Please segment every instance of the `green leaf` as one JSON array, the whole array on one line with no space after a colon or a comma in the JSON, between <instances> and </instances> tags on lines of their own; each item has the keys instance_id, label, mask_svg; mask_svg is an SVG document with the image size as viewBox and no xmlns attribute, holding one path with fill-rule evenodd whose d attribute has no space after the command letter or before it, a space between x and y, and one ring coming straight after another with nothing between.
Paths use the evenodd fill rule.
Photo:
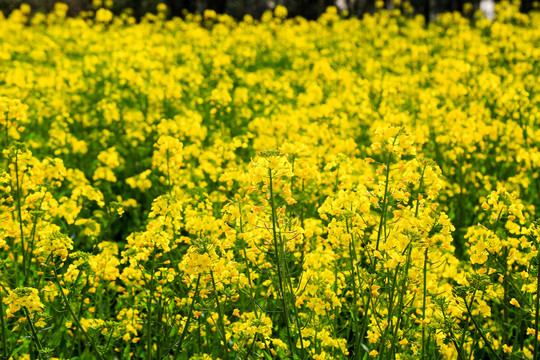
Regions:
<instances>
[{"instance_id":1,"label":"green leaf","mask_svg":"<svg viewBox=\"0 0 540 360\"><path fill-rule=\"evenodd\" d=\"M27 344L23 343L22 345L17 348L11 353L11 357L19 352L24 348L27 347Z\"/></svg>"},{"instance_id":2,"label":"green leaf","mask_svg":"<svg viewBox=\"0 0 540 360\"><path fill-rule=\"evenodd\" d=\"M123 352L122 359L126 359L127 360L131 359L130 352L130 345L128 342L128 344L124 350Z\"/></svg>"}]
</instances>

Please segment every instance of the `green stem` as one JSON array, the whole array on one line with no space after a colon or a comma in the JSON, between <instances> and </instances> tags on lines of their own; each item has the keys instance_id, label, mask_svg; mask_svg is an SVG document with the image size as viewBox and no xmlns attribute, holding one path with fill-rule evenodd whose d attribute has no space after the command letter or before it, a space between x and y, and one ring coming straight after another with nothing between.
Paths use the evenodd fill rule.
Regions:
<instances>
[{"instance_id":1,"label":"green stem","mask_svg":"<svg viewBox=\"0 0 540 360\"><path fill-rule=\"evenodd\" d=\"M194 294L190 305L188 311L188 316L182 333L176 350L174 356L174 360L176 360L179 353L182 347L182 345L188 330L190 321L192 317L193 313L193 308L198 295L198 291L200 282L201 274L199 273L196 283Z\"/></svg>"},{"instance_id":2,"label":"green stem","mask_svg":"<svg viewBox=\"0 0 540 360\"><path fill-rule=\"evenodd\" d=\"M538 332L540 316L540 246L538 252L538 258L539 262L537 265L537 282L536 297L535 310L534 341L534 354L533 359L539 359L538 354L539 350L538 345Z\"/></svg>"},{"instance_id":3,"label":"green stem","mask_svg":"<svg viewBox=\"0 0 540 360\"><path fill-rule=\"evenodd\" d=\"M388 198L388 192L390 176L390 169L392 158L392 154L389 150L387 160L385 164L386 166L386 171L385 188L383 197L382 210L378 231L376 245L376 249L378 251L382 233L383 225L386 225L387 202ZM392 148L396 142L401 131L401 129L396 135L392 144Z\"/></svg>"},{"instance_id":4,"label":"green stem","mask_svg":"<svg viewBox=\"0 0 540 360\"><path fill-rule=\"evenodd\" d=\"M491 345L491 343L486 337L482 330L479 326L474 317L472 314L472 310L471 308L465 300L465 305L469 314L469 316L478 332L482 338L485 344L491 352L497 359L502 360L499 355L495 352Z\"/></svg>"},{"instance_id":5,"label":"green stem","mask_svg":"<svg viewBox=\"0 0 540 360\"><path fill-rule=\"evenodd\" d=\"M168 148L166 152L167 171L167 175L168 189L169 195L170 195L172 191L172 187L170 173L170 156Z\"/></svg>"},{"instance_id":6,"label":"green stem","mask_svg":"<svg viewBox=\"0 0 540 360\"><path fill-rule=\"evenodd\" d=\"M357 338L357 342L355 345L354 349L363 350L364 350L361 346L361 341L365 336L367 330L369 319L369 311L372 301L372 296L373 296L371 291L369 291L368 297L367 304L365 308L362 324L362 325L359 336ZM363 352L359 351L357 352L358 356L358 359L362 358L360 357Z\"/></svg>"},{"instance_id":7,"label":"green stem","mask_svg":"<svg viewBox=\"0 0 540 360\"><path fill-rule=\"evenodd\" d=\"M392 281L387 283L393 285L389 286L390 292L388 296L388 310L387 325L385 329L382 337L380 341L379 350L379 358L384 359L383 355L386 349L386 339L390 330L392 326L392 322L395 311L397 306L394 306L394 300L395 294L394 296L395 289L397 282L397 278L400 267L398 264L395 269ZM390 279L391 276L390 269L387 278Z\"/></svg>"},{"instance_id":8,"label":"green stem","mask_svg":"<svg viewBox=\"0 0 540 360\"><path fill-rule=\"evenodd\" d=\"M5 324L4 319L3 299L3 295L1 289L0 292L0 323L1 331L4 356L5 360L9 358L8 353L7 341Z\"/></svg>"},{"instance_id":9,"label":"green stem","mask_svg":"<svg viewBox=\"0 0 540 360\"><path fill-rule=\"evenodd\" d=\"M214 290L214 295L218 312L218 323L221 328L222 337L224 349L225 357L225 359L229 359L229 356L227 342L227 338L224 323L223 317L223 313L219 299L218 292L217 294L217 289L214 276L212 269L210 272L212 283Z\"/></svg>"},{"instance_id":10,"label":"green stem","mask_svg":"<svg viewBox=\"0 0 540 360\"><path fill-rule=\"evenodd\" d=\"M146 360L151 360L152 352L152 306L153 294L154 290L153 287L154 269L155 257L153 257L152 262L150 281L150 287L147 302L147 339Z\"/></svg>"},{"instance_id":11,"label":"green stem","mask_svg":"<svg viewBox=\"0 0 540 360\"><path fill-rule=\"evenodd\" d=\"M404 304L404 300L407 289L409 276L409 269L411 264L412 242L408 246L408 251L405 269L404 275L402 279L403 279L401 283L400 292L398 303L398 311L397 309L398 319L395 327L394 334L392 341L392 357L395 357L396 346L394 346L398 343L397 339L400 326L401 326L404 315L404 308L407 304Z\"/></svg>"},{"instance_id":12,"label":"green stem","mask_svg":"<svg viewBox=\"0 0 540 360\"><path fill-rule=\"evenodd\" d=\"M79 319L74 312L68 300L60 283L58 279L58 274L56 270L54 263L52 267L54 274L54 281L57 286L63 300L69 312L76 324L79 330L86 338L90 343L94 350L97 354L100 360L105 360L97 347L97 346L93 338L90 337L84 329Z\"/></svg>"},{"instance_id":13,"label":"green stem","mask_svg":"<svg viewBox=\"0 0 540 360\"><path fill-rule=\"evenodd\" d=\"M425 337L426 333L425 328L426 308L427 288L427 273L428 255L428 251L429 247L427 245L424 254L423 278L423 292L422 315L422 343L421 360L424 360L425 356Z\"/></svg>"},{"instance_id":14,"label":"green stem","mask_svg":"<svg viewBox=\"0 0 540 360\"><path fill-rule=\"evenodd\" d=\"M465 339L466 334L469 326L469 322L472 316L472 315L469 311L469 316L468 316L464 326L462 336L460 342L460 347L462 353L464 351ZM469 307L472 308L474 301L476 293L476 290L474 290L474 291L472 294ZM466 299L464 299L464 300L466 304Z\"/></svg>"},{"instance_id":15,"label":"green stem","mask_svg":"<svg viewBox=\"0 0 540 360\"><path fill-rule=\"evenodd\" d=\"M22 218L21 195L21 186L19 177L18 156L18 148L15 154L15 163L14 161L15 169L16 180L17 190L16 192L17 196L17 206L19 225L20 230L21 246L22 255L23 259L22 264L23 262L23 274L24 282L26 282L26 272L24 266L26 262L26 257L25 242L24 235Z\"/></svg>"},{"instance_id":16,"label":"green stem","mask_svg":"<svg viewBox=\"0 0 540 360\"><path fill-rule=\"evenodd\" d=\"M416 206L415 211L415 217L417 218L418 216L420 200L420 196L423 184L424 176L427 165L427 163L423 168L420 180L419 188L417 196Z\"/></svg>"},{"instance_id":17,"label":"green stem","mask_svg":"<svg viewBox=\"0 0 540 360\"><path fill-rule=\"evenodd\" d=\"M478 345L478 335L477 337L475 333L475 335L473 335L472 347L470 348L475 349L476 349ZM469 353L468 360L473 360L474 351L472 351Z\"/></svg>"},{"instance_id":18,"label":"green stem","mask_svg":"<svg viewBox=\"0 0 540 360\"><path fill-rule=\"evenodd\" d=\"M246 268L247 275L249 288L249 293L250 301L252 301L253 307L253 311L257 319L260 319L260 315L258 311L255 298L255 294L253 291L254 288L252 280L250 267L246 249L246 242L242 239L243 243L242 250L243 258ZM240 218L240 234L244 234L244 230L243 226L241 205L239 202L238 207Z\"/></svg>"},{"instance_id":19,"label":"green stem","mask_svg":"<svg viewBox=\"0 0 540 360\"><path fill-rule=\"evenodd\" d=\"M523 306L524 304L527 306L532 306L532 304L529 304L529 302L527 298L520 290L520 289L511 276L507 276L508 284L513 288L516 295L520 297L520 302ZM499 257L495 256L490 258L494 259L501 268L505 268L504 267L501 262L498 258Z\"/></svg>"},{"instance_id":20,"label":"green stem","mask_svg":"<svg viewBox=\"0 0 540 360\"><path fill-rule=\"evenodd\" d=\"M79 293L84 294L86 291L87 287L89 283L89 275L87 275L86 279L86 283L82 289ZM78 275L73 283L74 287L78 285L78 282L82 275L82 271L79 271ZM84 302L81 301L78 313L78 314L79 319L82 315L83 308ZM75 350L75 347L71 347L69 355L67 358L71 358ZM78 331L78 327L73 330L73 334L72 337L75 338Z\"/></svg>"},{"instance_id":21,"label":"green stem","mask_svg":"<svg viewBox=\"0 0 540 360\"><path fill-rule=\"evenodd\" d=\"M269 177L270 203L271 207L272 219L273 243L277 258L277 266L280 290L280 297L282 302L283 310L283 314L285 319L288 341L291 353L294 354L295 352L294 341L293 342L289 321L289 317L287 305L286 300L286 296L283 284L283 278L281 264L281 254L278 237L276 224L277 220L276 208L274 202L273 185L272 174L272 170L268 167Z\"/></svg>"},{"instance_id":22,"label":"green stem","mask_svg":"<svg viewBox=\"0 0 540 360\"><path fill-rule=\"evenodd\" d=\"M161 320L165 318L163 315L164 311L163 312L164 306L164 301L163 292L160 292L158 304L158 310L157 319L159 319L160 320L156 322L158 327L157 331L158 333L162 333L163 329L162 328L162 324L167 321ZM156 359L161 359L161 351L163 346L162 337L158 336L157 341L157 350Z\"/></svg>"},{"instance_id":23,"label":"green stem","mask_svg":"<svg viewBox=\"0 0 540 360\"><path fill-rule=\"evenodd\" d=\"M450 327L448 327L448 331L450 336L450 338L456 350L458 357L459 360L465 360L465 357L462 355L461 348L458 344L455 336L454 333ZM443 317L445 322L447 321L447 319L446 314L444 310L442 310Z\"/></svg>"},{"instance_id":24,"label":"green stem","mask_svg":"<svg viewBox=\"0 0 540 360\"><path fill-rule=\"evenodd\" d=\"M42 359L43 359L42 355L42 351L43 349L38 337L38 335L34 325L30 317L29 311L28 311L26 307L24 307L24 312L31 329L32 333L32 343L34 343L38 349L38 357Z\"/></svg>"},{"instance_id":25,"label":"green stem","mask_svg":"<svg viewBox=\"0 0 540 360\"><path fill-rule=\"evenodd\" d=\"M33 227L30 235L28 255L28 266L26 266L23 262L24 271L23 269L24 274L26 274L28 269L28 272L30 272L30 268L32 264L32 256L34 252L36 230L39 216L37 214L41 209L46 194L44 194L39 203L39 205L37 211L34 216L32 221L33 225ZM26 283L26 278L25 281Z\"/></svg>"},{"instance_id":26,"label":"green stem","mask_svg":"<svg viewBox=\"0 0 540 360\"><path fill-rule=\"evenodd\" d=\"M508 271L508 250L507 246L503 246L503 262L504 266L503 287L504 291L503 300L504 305L503 314L503 326L506 327L509 323L509 310L510 306L509 301L510 303L509 294L509 283L508 278L509 280L510 275ZM508 344L508 333L510 332L503 328L502 335L502 344Z\"/></svg>"},{"instance_id":27,"label":"green stem","mask_svg":"<svg viewBox=\"0 0 540 360\"><path fill-rule=\"evenodd\" d=\"M387 163L385 164L387 168L386 174L385 185L384 195L383 196L382 209L377 236L376 245L376 250L378 250L382 233L383 225L385 222L386 217L387 205L386 203L387 201L389 183L390 165L391 157L391 153L389 153Z\"/></svg>"},{"instance_id":28,"label":"green stem","mask_svg":"<svg viewBox=\"0 0 540 360\"><path fill-rule=\"evenodd\" d=\"M292 281L290 276L286 275L286 282L288 285L291 298L293 306L292 307L293 313L298 331L299 343L300 341L301 354L303 355L305 350L304 347L302 333L301 331L302 327L300 323L300 321L297 308L296 307L296 299L292 285ZM289 274L289 270L287 265L285 261L284 264L286 270L286 274Z\"/></svg>"},{"instance_id":29,"label":"green stem","mask_svg":"<svg viewBox=\"0 0 540 360\"><path fill-rule=\"evenodd\" d=\"M353 251L353 236L350 232L348 220L346 220L346 224L347 232L350 236L349 247L349 254L351 270L351 277L352 277L351 281L353 289L353 320L358 308L358 297L356 283L356 278L355 263L354 265L356 255ZM358 323L356 320L353 324L357 333L357 338L354 343L358 343L359 341L360 332L358 330ZM359 320L359 315L358 318Z\"/></svg>"},{"instance_id":30,"label":"green stem","mask_svg":"<svg viewBox=\"0 0 540 360\"><path fill-rule=\"evenodd\" d=\"M9 134L8 132L9 128L8 124L9 116L9 112L7 111L3 114L5 114L5 127L6 145L6 149L9 145Z\"/></svg>"},{"instance_id":31,"label":"green stem","mask_svg":"<svg viewBox=\"0 0 540 360\"><path fill-rule=\"evenodd\" d=\"M108 329L110 330L110 334L105 346L105 349L108 349L110 345L114 332L114 328L110 328L112 329Z\"/></svg>"},{"instance_id":32,"label":"green stem","mask_svg":"<svg viewBox=\"0 0 540 360\"><path fill-rule=\"evenodd\" d=\"M244 358L242 359L247 360L248 360L250 356L253 351L253 348L255 343L257 339L258 334L256 333L254 336L249 348L246 352L246 354Z\"/></svg>"}]
</instances>

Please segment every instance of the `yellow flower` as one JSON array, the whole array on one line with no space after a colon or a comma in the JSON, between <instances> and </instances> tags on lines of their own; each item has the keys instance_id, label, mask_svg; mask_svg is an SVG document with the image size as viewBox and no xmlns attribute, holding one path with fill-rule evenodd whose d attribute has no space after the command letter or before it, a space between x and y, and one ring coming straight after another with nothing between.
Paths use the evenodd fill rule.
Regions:
<instances>
[{"instance_id":1,"label":"yellow flower","mask_svg":"<svg viewBox=\"0 0 540 360\"><path fill-rule=\"evenodd\" d=\"M20 287L10 292L9 296L5 300L8 306L6 312L7 318L11 317L22 308L26 309L30 312L42 312L44 307L39 297L38 289L32 288L24 287Z\"/></svg>"},{"instance_id":2,"label":"yellow flower","mask_svg":"<svg viewBox=\"0 0 540 360\"><path fill-rule=\"evenodd\" d=\"M111 22L113 18L113 14L110 10L103 8L101 8L96 11L96 14L95 18L96 22L102 23L106 24Z\"/></svg>"},{"instance_id":3,"label":"yellow flower","mask_svg":"<svg viewBox=\"0 0 540 360\"><path fill-rule=\"evenodd\" d=\"M274 16L277 18L284 19L287 17L288 13L287 8L281 5L277 5L274 10Z\"/></svg>"},{"instance_id":4,"label":"yellow flower","mask_svg":"<svg viewBox=\"0 0 540 360\"><path fill-rule=\"evenodd\" d=\"M159 3L157 6L157 11L162 13L167 12L168 9L166 4L163 3Z\"/></svg>"},{"instance_id":5,"label":"yellow flower","mask_svg":"<svg viewBox=\"0 0 540 360\"><path fill-rule=\"evenodd\" d=\"M73 242L71 238L64 234L60 232L58 227L52 226L51 227L40 232L38 239L36 243L36 253L41 256L45 260L51 256L53 257L58 256L63 261L68 257L69 250L73 249Z\"/></svg>"},{"instance_id":6,"label":"yellow flower","mask_svg":"<svg viewBox=\"0 0 540 360\"><path fill-rule=\"evenodd\" d=\"M398 342L400 345L404 345L408 344L408 340L405 338L404 338Z\"/></svg>"}]
</instances>

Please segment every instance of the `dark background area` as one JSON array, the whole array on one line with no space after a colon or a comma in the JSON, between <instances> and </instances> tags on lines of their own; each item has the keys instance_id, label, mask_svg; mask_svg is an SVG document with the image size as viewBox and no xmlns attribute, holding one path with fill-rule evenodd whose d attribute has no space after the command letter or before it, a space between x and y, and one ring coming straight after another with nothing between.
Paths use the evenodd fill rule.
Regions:
<instances>
[{"instance_id":1,"label":"dark background area","mask_svg":"<svg viewBox=\"0 0 540 360\"><path fill-rule=\"evenodd\" d=\"M289 16L301 16L308 19L316 19L329 6L337 5L335 0L114 0L113 12L120 13L125 9L129 8L133 9L135 17L139 18L147 12L156 12L156 4L163 2L169 7L169 16L182 16L185 10L191 13L202 12L207 9L211 9L219 13L226 13L240 20L244 15L248 14L256 18L260 17L265 10L272 9L277 5L282 5L288 8ZM475 10L479 8L480 0L409 0L416 13L421 13L429 20L433 18L434 14L451 11L462 11L464 3L471 2ZM32 6L33 11L48 12L54 7L55 0L0 0L0 9L6 16L14 9L18 8L23 2ZM339 4L345 4L351 16L358 16L375 11L375 0L344 0ZM62 0L69 5L69 15L75 15L81 11L93 10L92 0ZM520 8L521 12L529 12L532 7L532 0L522 0ZM392 9L399 6L394 5L394 0L384 0L386 9Z\"/></svg>"}]
</instances>

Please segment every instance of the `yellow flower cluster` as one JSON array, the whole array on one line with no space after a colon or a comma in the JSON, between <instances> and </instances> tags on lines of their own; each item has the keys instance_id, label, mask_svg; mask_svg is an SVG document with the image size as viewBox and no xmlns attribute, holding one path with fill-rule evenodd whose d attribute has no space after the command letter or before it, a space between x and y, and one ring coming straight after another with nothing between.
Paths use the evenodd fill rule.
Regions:
<instances>
[{"instance_id":1,"label":"yellow flower cluster","mask_svg":"<svg viewBox=\"0 0 540 360\"><path fill-rule=\"evenodd\" d=\"M12 316L22 308L32 312L39 312L43 311L44 306L41 301L39 297L39 293L37 289L33 288L17 288L13 291L12 291L5 301L8 305L6 312L8 318Z\"/></svg>"},{"instance_id":2,"label":"yellow flower cluster","mask_svg":"<svg viewBox=\"0 0 540 360\"><path fill-rule=\"evenodd\" d=\"M58 3L50 14L34 14L27 4L0 21L0 213L0 358L27 359L49 358L234 359L536 359L540 357L540 222L540 141L540 14L519 14L516 2L500 1L494 22L467 6L468 17L444 13L426 27L422 16L414 16L408 2L395 2L391 12L378 0L376 13L352 19L331 6L317 21L293 18L281 4L257 20L247 16L242 22L210 10L167 20L168 9L163 3L137 23L129 10L116 16L113 1L95 0L92 9L75 18L66 17L68 6Z\"/></svg>"}]
</instances>

